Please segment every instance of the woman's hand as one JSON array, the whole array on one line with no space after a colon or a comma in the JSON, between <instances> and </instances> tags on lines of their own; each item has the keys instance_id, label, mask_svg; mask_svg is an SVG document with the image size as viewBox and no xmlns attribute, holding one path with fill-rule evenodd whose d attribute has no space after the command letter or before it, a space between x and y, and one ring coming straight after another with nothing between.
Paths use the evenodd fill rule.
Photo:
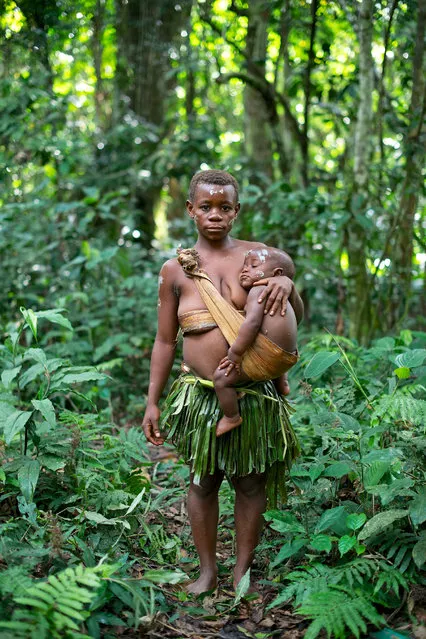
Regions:
<instances>
[{"instance_id":1,"label":"woman's hand","mask_svg":"<svg viewBox=\"0 0 426 639\"><path fill-rule=\"evenodd\" d=\"M159 428L160 408L156 405L148 405L144 416L142 425L146 439L151 443L158 446L164 443L164 439L161 435Z\"/></svg>"},{"instance_id":2,"label":"woman's hand","mask_svg":"<svg viewBox=\"0 0 426 639\"><path fill-rule=\"evenodd\" d=\"M268 313L272 316L281 308L281 315L284 316L286 312L287 302L292 292L294 285L293 281L286 276L281 275L269 278L265 278L255 282L253 286L265 285L266 288L259 297L258 302L261 303L266 299L264 314Z\"/></svg>"}]
</instances>

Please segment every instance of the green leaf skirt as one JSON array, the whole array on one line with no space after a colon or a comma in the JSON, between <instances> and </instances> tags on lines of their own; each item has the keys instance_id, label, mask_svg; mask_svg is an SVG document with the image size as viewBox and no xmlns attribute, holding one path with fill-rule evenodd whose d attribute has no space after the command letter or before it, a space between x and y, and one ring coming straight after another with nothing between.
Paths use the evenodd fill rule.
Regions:
<instances>
[{"instance_id":1,"label":"green leaf skirt","mask_svg":"<svg viewBox=\"0 0 426 639\"><path fill-rule=\"evenodd\" d=\"M194 482L199 483L201 478L218 470L223 470L228 477L248 475L252 473L267 473L267 495L270 508L274 507L278 501L286 500L285 472L300 452L299 445L288 416L293 410L284 397L278 394L272 381L250 384L237 388L242 397L239 401L240 410L243 421L240 426L217 438L215 433L216 425L222 413L211 381L201 379L189 374L180 376L174 383L166 400L161 419L162 430L190 466L194 476Z\"/></svg>"}]
</instances>

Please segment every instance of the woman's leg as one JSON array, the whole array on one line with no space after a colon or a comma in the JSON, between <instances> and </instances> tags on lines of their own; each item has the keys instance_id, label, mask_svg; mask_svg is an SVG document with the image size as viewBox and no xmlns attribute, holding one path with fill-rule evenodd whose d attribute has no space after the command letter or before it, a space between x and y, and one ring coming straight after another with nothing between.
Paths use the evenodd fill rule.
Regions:
<instances>
[{"instance_id":1,"label":"woman's leg","mask_svg":"<svg viewBox=\"0 0 426 639\"><path fill-rule=\"evenodd\" d=\"M188 496L187 507L194 541L200 561L200 577L187 588L188 592L198 595L203 592L216 588L217 582L216 548L219 509L218 502L218 492L224 476L222 472L218 471L213 475L208 475L200 480L200 485L194 484L192 474Z\"/></svg>"},{"instance_id":2,"label":"woman's leg","mask_svg":"<svg viewBox=\"0 0 426 639\"><path fill-rule=\"evenodd\" d=\"M234 571L234 587L238 584L242 577L251 566L253 559L255 549L259 542L263 521L263 514L266 508L266 473L262 474L253 474L242 477L235 477L231 479L236 492L235 505L235 518L237 549L237 556Z\"/></svg>"}]
</instances>

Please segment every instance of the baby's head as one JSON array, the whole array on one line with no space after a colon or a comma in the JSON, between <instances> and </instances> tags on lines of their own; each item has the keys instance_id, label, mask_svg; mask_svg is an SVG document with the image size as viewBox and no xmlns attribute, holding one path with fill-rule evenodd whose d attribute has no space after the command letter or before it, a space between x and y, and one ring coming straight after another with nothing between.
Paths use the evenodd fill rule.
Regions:
<instances>
[{"instance_id":1,"label":"baby's head","mask_svg":"<svg viewBox=\"0 0 426 639\"><path fill-rule=\"evenodd\" d=\"M295 271L293 262L288 254L277 249L267 247L265 248L252 249L246 253L243 268L239 277L240 283L244 289L251 289L254 283L262 279L272 277L278 275L285 275L292 279L294 278Z\"/></svg>"}]
</instances>

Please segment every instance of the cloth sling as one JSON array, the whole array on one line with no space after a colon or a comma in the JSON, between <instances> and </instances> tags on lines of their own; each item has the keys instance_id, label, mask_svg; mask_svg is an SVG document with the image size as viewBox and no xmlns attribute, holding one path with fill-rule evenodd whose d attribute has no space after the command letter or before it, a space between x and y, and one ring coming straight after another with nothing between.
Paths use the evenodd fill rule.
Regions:
<instances>
[{"instance_id":1,"label":"cloth sling","mask_svg":"<svg viewBox=\"0 0 426 639\"><path fill-rule=\"evenodd\" d=\"M178 249L178 261L187 275L193 279L199 293L208 310L229 344L234 342L244 321L241 313L222 297L207 274L199 268L198 262L199 258L198 253L193 249ZM298 362L299 356L285 351L265 336L258 332L254 343L247 350L242 359L242 369L252 381L263 381L276 378L287 371Z\"/></svg>"}]
</instances>

